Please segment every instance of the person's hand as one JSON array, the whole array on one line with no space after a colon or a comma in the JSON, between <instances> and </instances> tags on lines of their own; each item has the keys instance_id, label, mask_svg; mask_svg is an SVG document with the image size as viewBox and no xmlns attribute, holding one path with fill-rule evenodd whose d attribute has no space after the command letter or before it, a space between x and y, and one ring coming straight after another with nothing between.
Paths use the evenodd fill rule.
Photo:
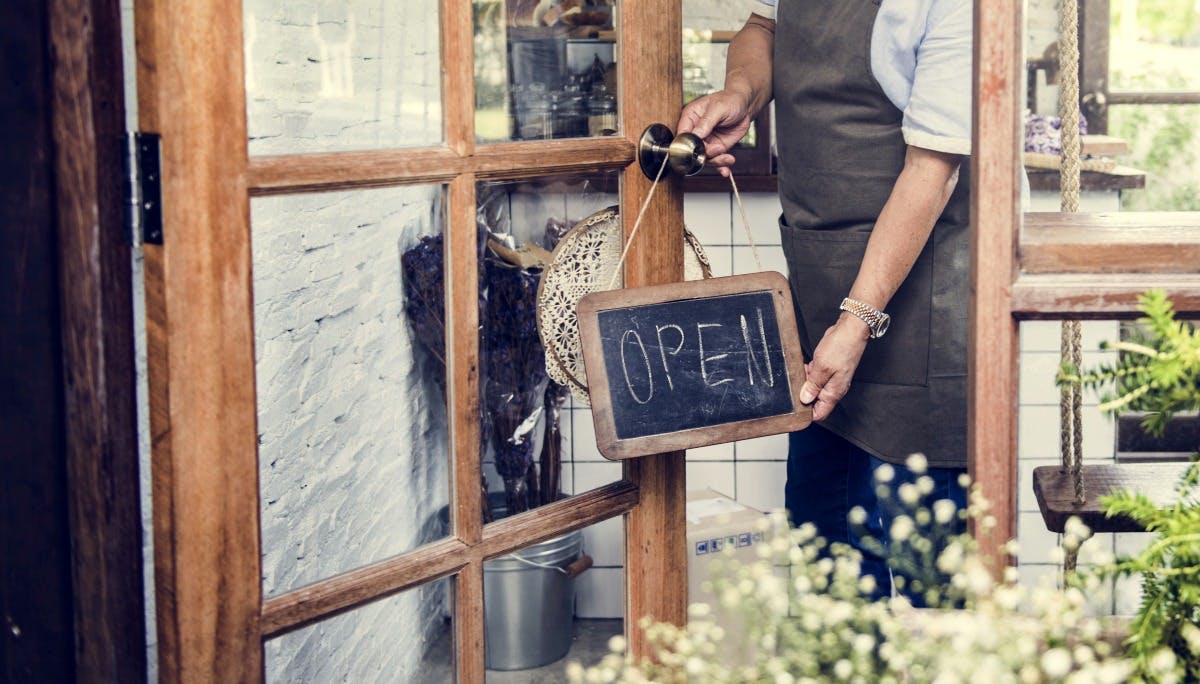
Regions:
<instances>
[{"instance_id":1,"label":"person's hand","mask_svg":"<svg viewBox=\"0 0 1200 684\"><path fill-rule=\"evenodd\" d=\"M852 378L864 352L869 338L869 330L863 321L848 314L842 314L837 323L827 329L814 352L812 361L806 365L806 380L801 390L800 400L804 405L813 404L813 421L820 421L828 417L842 397L848 392Z\"/></svg>"},{"instance_id":2,"label":"person's hand","mask_svg":"<svg viewBox=\"0 0 1200 684\"><path fill-rule=\"evenodd\" d=\"M709 164L718 168L722 175L729 175L728 167L734 163L734 157L728 151L744 137L752 122L747 96L731 90L721 90L694 100L682 110L677 127L677 133L691 132L701 138L705 145Z\"/></svg>"}]
</instances>

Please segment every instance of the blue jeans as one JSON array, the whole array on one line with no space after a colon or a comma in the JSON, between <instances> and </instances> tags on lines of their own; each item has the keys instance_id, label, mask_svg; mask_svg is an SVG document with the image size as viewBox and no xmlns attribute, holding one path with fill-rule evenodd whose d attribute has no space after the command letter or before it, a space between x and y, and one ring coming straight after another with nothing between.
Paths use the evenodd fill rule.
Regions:
<instances>
[{"instance_id":1,"label":"blue jeans","mask_svg":"<svg viewBox=\"0 0 1200 684\"><path fill-rule=\"evenodd\" d=\"M891 594L892 580L886 559L864 547L860 537L848 522L848 513L856 506L861 506L867 514L865 535L886 544L894 513L892 508L881 504L876 494L875 473L884 461L817 424L790 434L785 503L795 527L810 521L830 544L839 542L848 544L863 553L862 573L874 576L877 588L876 597L885 597ZM926 507L937 499L951 499L961 510L966 504L966 493L956 480L967 470L951 468L929 468L926 473L935 481L934 491L923 500ZM901 483L915 481L915 477L905 466L894 466L896 475L891 484L893 493ZM960 532L966 525L958 521Z\"/></svg>"}]
</instances>

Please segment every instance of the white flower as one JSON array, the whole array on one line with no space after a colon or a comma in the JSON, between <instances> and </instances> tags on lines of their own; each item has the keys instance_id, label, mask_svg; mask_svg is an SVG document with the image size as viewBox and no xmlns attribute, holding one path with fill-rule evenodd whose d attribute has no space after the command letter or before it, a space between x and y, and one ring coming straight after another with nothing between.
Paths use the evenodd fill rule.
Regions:
<instances>
[{"instance_id":1,"label":"white flower","mask_svg":"<svg viewBox=\"0 0 1200 684\"><path fill-rule=\"evenodd\" d=\"M567 664L565 673L571 682L576 682L582 681L584 674L584 667L579 662L573 661Z\"/></svg>"},{"instance_id":2,"label":"white flower","mask_svg":"<svg viewBox=\"0 0 1200 684\"><path fill-rule=\"evenodd\" d=\"M620 635L614 635L608 642L608 647L611 652L616 653L624 653L627 647L627 642L624 636ZM706 604L704 607L707 608Z\"/></svg>"},{"instance_id":3,"label":"white flower","mask_svg":"<svg viewBox=\"0 0 1200 684\"><path fill-rule=\"evenodd\" d=\"M834 666L834 675L841 680L848 680L853 673L853 668L851 663L845 659L840 659Z\"/></svg>"},{"instance_id":4,"label":"white flower","mask_svg":"<svg viewBox=\"0 0 1200 684\"><path fill-rule=\"evenodd\" d=\"M935 520L939 525L948 525L955 518L957 511L957 506L952 500L946 499L941 499L934 502L932 506Z\"/></svg>"},{"instance_id":5,"label":"white flower","mask_svg":"<svg viewBox=\"0 0 1200 684\"><path fill-rule=\"evenodd\" d=\"M849 511L848 518L849 522L854 525L864 525L867 519L867 514L864 508L860 506L855 506Z\"/></svg>"},{"instance_id":6,"label":"white flower","mask_svg":"<svg viewBox=\"0 0 1200 684\"><path fill-rule=\"evenodd\" d=\"M688 612L690 617L699 618L705 617L711 614L711 605L704 603L693 603L688 606Z\"/></svg>"},{"instance_id":7,"label":"white flower","mask_svg":"<svg viewBox=\"0 0 1200 684\"><path fill-rule=\"evenodd\" d=\"M886 483L891 482L894 478L895 472L893 466L885 463L881 465L875 470L874 479L879 483Z\"/></svg>"},{"instance_id":8,"label":"white flower","mask_svg":"<svg viewBox=\"0 0 1200 684\"><path fill-rule=\"evenodd\" d=\"M893 521L889 533L892 540L899 542L905 541L914 532L915 528L912 519L904 515L896 517Z\"/></svg>"},{"instance_id":9,"label":"white flower","mask_svg":"<svg viewBox=\"0 0 1200 684\"><path fill-rule=\"evenodd\" d=\"M964 489L968 489L971 485L971 477L967 474L963 473L958 476L957 481L960 487Z\"/></svg>"},{"instance_id":10,"label":"white flower","mask_svg":"<svg viewBox=\"0 0 1200 684\"><path fill-rule=\"evenodd\" d=\"M917 487L910 483L905 483L900 486L898 490L899 497L903 503L910 507L914 507L919 503L920 497L920 493Z\"/></svg>"},{"instance_id":11,"label":"white flower","mask_svg":"<svg viewBox=\"0 0 1200 684\"><path fill-rule=\"evenodd\" d=\"M1064 677L1072 670L1072 660L1071 655L1065 648L1055 648L1047 651L1041 656L1041 666L1042 670L1048 678L1057 679Z\"/></svg>"},{"instance_id":12,"label":"white flower","mask_svg":"<svg viewBox=\"0 0 1200 684\"><path fill-rule=\"evenodd\" d=\"M1173 652L1169 648L1163 647L1153 654L1150 659L1148 664L1151 671L1163 675L1173 672L1176 666L1176 658Z\"/></svg>"},{"instance_id":13,"label":"white flower","mask_svg":"<svg viewBox=\"0 0 1200 684\"><path fill-rule=\"evenodd\" d=\"M862 655L866 655L872 652L875 645L875 641L873 637L867 634L857 634L852 643L852 648L855 653Z\"/></svg>"},{"instance_id":14,"label":"white flower","mask_svg":"<svg viewBox=\"0 0 1200 684\"><path fill-rule=\"evenodd\" d=\"M925 456L920 453L911 454L906 461L906 466L914 473L919 475L925 473L928 467L928 462Z\"/></svg>"},{"instance_id":15,"label":"white flower","mask_svg":"<svg viewBox=\"0 0 1200 684\"><path fill-rule=\"evenodd\" d=\"M935 481L930 476L922 476L917 479L916 484L917 488L923 495L927 495L931 493L935 486Z\"/></svg>"}]
</instances>

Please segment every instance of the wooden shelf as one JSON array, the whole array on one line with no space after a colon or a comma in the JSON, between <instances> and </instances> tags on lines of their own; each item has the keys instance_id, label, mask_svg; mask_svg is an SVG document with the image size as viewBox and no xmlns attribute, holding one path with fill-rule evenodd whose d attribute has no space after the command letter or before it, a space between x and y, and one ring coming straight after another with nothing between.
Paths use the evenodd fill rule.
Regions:
<instances>
[{"instance_id":1,"label":"wooden shelf","mask_svg":"<svg viewBox=\"0 0 1200 684\"><path fill-rule=\"evenodd\" d=\"M1021 270L1026 274L1200 274L1200 212L1120 212L1116 213L1026 213L1019 250Z\"/></svg>"},{"instance_id":2,"label":"wooden shelf","mask_svg":"<svg viewBox=\"0 0 1200 684\"><path fill-rule=\"evenodd\" d=\"M1126 166L1117 166L1109 172L1085 171L1081 172L1081 186L1084 191L1114 191L1130 189L1143 189L1145 185L1145 172ZM1060 188L1060 175L1058 170L1050 169L1026 168L1032 190L1058 192Z\"/></svg>"}]
</instances>

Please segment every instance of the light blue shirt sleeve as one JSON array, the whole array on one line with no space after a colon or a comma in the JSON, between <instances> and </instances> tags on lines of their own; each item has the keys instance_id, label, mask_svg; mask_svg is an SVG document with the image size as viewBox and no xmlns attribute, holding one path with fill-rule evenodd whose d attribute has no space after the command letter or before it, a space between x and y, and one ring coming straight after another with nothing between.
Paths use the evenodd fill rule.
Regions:
<instances>
[{"instance_id":1,"label":"light blue shirt sleeve","mask_svg":"<svg viewBox=\"0 0 1200 684\"><path fill-rule=\"evenodd\" d=\"M971 151L972 101L972 2L968 0L886 0L876 24L876 34L872 41L872 69L884 90L903 113L902 127L905 140L909 145L947 153L968 155ZM926 21L896 27L895 31L879 31L887 20L895 21L895 13L903 5L909 5L907 17L924 16Z\"/></svg>"},{"instance_id":2,"label":"light blue shirt sleeve","mask_svg":"<svg viewBox=\"0 0 1200 684\"><path fill-rule=\"evenodd\" d=\"M873 28L871 50L872 72L887 97L903 114L902 128L905 140L910 145L947 153L967 155L971 153L972 99L972 0L883 0ZM774 19L777 0L758 0L753 13Z\"/></svg>"}]
</instances>

